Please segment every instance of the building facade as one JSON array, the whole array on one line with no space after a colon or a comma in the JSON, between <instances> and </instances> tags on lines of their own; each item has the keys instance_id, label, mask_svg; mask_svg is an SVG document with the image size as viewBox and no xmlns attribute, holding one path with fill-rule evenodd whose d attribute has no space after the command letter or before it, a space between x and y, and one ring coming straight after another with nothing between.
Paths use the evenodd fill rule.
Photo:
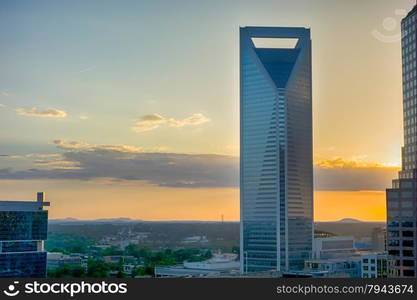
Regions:
<instances>
[{"instance_id":1,"label":"building facade","mask_svg":"<svg viewBox=\"0 0 417 300\"><path fill-rule=\"evenodd\" d=\"M240 154L241 260L241 273L270 271L302 270L305 260L311 257L313 230L313 175L312 152L312 98L311 47L310 30L305 28L255 27L242 27L240 31L240 115L241 123ZM255 46L255 39L288 39L295 40L295 47L262 48Z\"/></svg>"},{"instance_id":2,"label":"building facade","mask_svg":"<svg viewBox=\"0 0 417 300\"><path fill-rule=\"evenodd\" d=\"M54 270L64 265L68 265L72 267L82 266L83 264L83 258L79 255L68 255L63 253L57 252L48 252L47 255L47 270Z\"/></svg>"},{"instance_id":3,"label":"building facade","mask_svg":"<svg viewBox=\"0 0 417 300\"><path fill-rule=\"evenodd\" d=\"M404 145L402 149L402 168L397 179L393 180L392 188L387 189L387 248L389 256L389 277L416 277L417 271L416 267L417 263L416 259L417 245L416 241L417 205L417 114L416 87L416 46L417 40L416 23L417 5L402 21L401 25L402 37L402 63L403 91Z\"/></svg>"},{"instance_id":4,"label":"building facade","mask_svg":"<svg viewBox=\"0 0 417 300\"><path fill-rule=\"evenodd\" d=\"M336 258L345 257L353 255L356 251L355 245L355 241L354 237L334 236L336 237L318 238L314 238L313 242L312 259L321 259Z\"/></svg>"},{"instance_id":5,"label":"building facade","mask_svg":"<svg viewBox=\"0 0 417 300\"><path fill-rule=\"evenodd\" d=\"M306 260L305 263L304 273L312 272L310 273L319 272L326 272L327 274L322 277L337 278L361 278L361 258L358 256L351 256L353 257L340 258L336 258L320 260Z\"/></svg>"},{"instance_id":6,"label":"building facade","mask_svg":"<svg viewBox=\"0 0 417 300\"><path fill-rule=\"evenodd\" d=\"M46 271L47 257L43 244L47 237L48 215L48 211L42 209L45 206L49 206L49 202L44 202L44 193L38 193L37 201L0 201L0 277L4 278L19 277L38 277L36 278L46 277Z\"/></svg>"},{"instance_id":7,"label":"building facade","mask_svg":"<svg viewBox=\"0 0 417 300\"><path fill-rule=\"evenodd\" d=\"M388 274L387 271L387 262L388 262L386 253L367 253L361 255L361 278L386 278Z\"/></svg>"},{"instance_id":8,"label":"building facade","mask_svg":"<svg viewBox=\"0 0 417 300\"><path fill-rule=\"evenodd\" d=\"M387 251L386 245L387 243L387 232L386 228L376 228L372 230L371 240L372 246L372 250L376 252L380 252Z\"/></svg>"}]
</instances>

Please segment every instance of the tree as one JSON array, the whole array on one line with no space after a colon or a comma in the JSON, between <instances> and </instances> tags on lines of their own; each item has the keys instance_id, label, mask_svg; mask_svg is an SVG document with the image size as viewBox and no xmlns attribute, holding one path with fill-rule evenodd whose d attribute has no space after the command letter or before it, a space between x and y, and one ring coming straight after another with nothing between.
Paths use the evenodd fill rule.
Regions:
<instances>
[{"instance_id":1,"label":"tree","mask_svg":"<svg viewBox=\"0 0 417 300\"><path fill-rule=\"evenodd\" d=\"M81 278L86 276L86 274L85 270L83 266L76 266L72 268L72 276L75 278Z\"/></svg>"},{"instance_id":2,"label":"tree","mask_svg":"<svg viewBox=\"0 0 417 300\"><path fill-rule=\"evenodd\" d=\"M120 249L114 246L112 246L108 248L102 250L102 254L103 256L118 255L123 255L123 250Z\"/></svg>"},{"instance_id":3,"label":"tree","mask_svg":"<svg viewBox=\"0 0 417 300\"><path fill-rule=\"evenodd\" d=\"M123 268L120 268L117 274L117 278L128 278L127 274L121 269Z\"/></svg>"},{"instance_id":4,"label":"tree","mask_svg":"<svg viewBox=\"0 0 417 300\"><path fill-rule=\"evenodd\" d=\"M232 249L232 253L239 255L238 256L239 259L240 255L240 248L237 246L233 246Z\"/></svg>"},{"instance_id":5,"label":"tree","mask_svg":"<svg viewBox=\"0 0 417 300\"><path fill-rule=\"evenodd\" d=\"M211 251L209 250L207 250L203 255L203 260L207 260L212 258L213 256Z\"/></svg>"},{"instance_id":6,"label":"tree","mask_svg":"<svg viewBox=\"0 0 417 300\"><path fill-rule=\"evenodd\" d=\"M61 265L54 270L49 270L48 273L49 277L58 278L70 278L72 277L72 273L71 266L67 264L62 264L64 265Z\"/></svg>"},{"instance_id":7,"label":"tree","mask_svg":"<svg viewBox=\"0 0 417 300\"><path fill-rule=\"evenodd\" d=\"M103 260L93 259L89 259L88 262L88 274L87 272L88 277L97 278L108 278L109 276L109 271L110 269L108 265Z\"/></svg>"}]
</instances>

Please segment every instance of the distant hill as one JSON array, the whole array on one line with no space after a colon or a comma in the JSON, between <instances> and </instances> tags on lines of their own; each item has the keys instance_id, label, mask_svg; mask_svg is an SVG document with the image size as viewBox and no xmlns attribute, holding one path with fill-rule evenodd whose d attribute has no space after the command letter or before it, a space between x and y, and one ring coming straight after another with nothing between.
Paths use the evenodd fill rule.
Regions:
<instances>
[{"instance_id":1,"label":"distant hill","mask_svg":"<svg viewBox=\"0 0 417 300\"><path fill-rule=\"evenodd\" d=\"M101 219L83 220L78 219L74 218L65 218L63 219L49 219L49 224L61 224L65 225L78 224L101 224L105 223L108 224L141 223L167 224L211 224L222 223L239 224L239 221L226 221L222 222L216 221L207 221L191 220L185 221L181 220L179 221L175 220L159 221L147 221L139 219L121 218L105 218Z\"/></svg>"},{"instance_id":2,"label":"distant hill","mask_svg":"<svg viewBox=\"0 0 417 300\"><path fill-rule=\"evenodd\" d=\"M364 222L352 219L344 219L339 221L333 222L315 222L315 231L323 231L331 233L338 236L353 236L358 239L365 237L371 237L372 231L376 228L384 228L387 224L384 222Z\"/></svg>"},{"instance_id":3,"label":"distant hill","mask_svg":"<svg viewBox=\"0 0 417 300\"><path fill-rule=\"evenodd\" d=\"M345 218L336 222L339 223L363 223L365 222L356 219L350 218Z\"/></svg>"},{"instance_id":4,"label":"distant hill","mask_svg":"<svg viewBox=\"0 0 417 300\"><path fill-rule=\"evenodd\" d=\"M50 219L49 222L51 224L78 224L99 223L107 223L114 224L127 223L144 222L141 220L135 220L127 218L113 218L105 219L85 220L81 220L74 218L66 218L62 219Z\"/></svg>"}]
</instances>

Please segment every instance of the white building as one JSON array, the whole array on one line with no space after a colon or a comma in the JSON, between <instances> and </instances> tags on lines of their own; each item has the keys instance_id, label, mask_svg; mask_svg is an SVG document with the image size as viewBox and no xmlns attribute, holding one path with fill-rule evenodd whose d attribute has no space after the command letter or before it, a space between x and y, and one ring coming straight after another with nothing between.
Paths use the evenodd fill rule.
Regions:
<instances>
[{"instance_id":1,"label":"white building","mask_svg":"<svg viewBox=\"0 0 417 300\"><path fill-rule=\"evenodd\" d=\"M188 243L207 243L208 241L207 237L204 235L200 236L192 236L184 238L182 242L187 244Z\"/></svg>"},{"instance_id":2,"label":"white building","mask_svg":"<svg viewBox=\"0 0 417 300\"><path fill-rule=\"evenodd\" d=\"M387 278L387 254L383 253L369 253L361 255L361 278Z\"/></svg>"},{"instance_id":3,"label":"white building","mask_svg":"<svg viewBox=\"0 0 417 300\"><path fill-rule=\"evenodd\" d=\"M213 258L202 262L184 262L183 265L186 268L191 269L212 270L216 270L221 271L228 270L239 269L240 265L240 262L236 260L238 256L235 254L215 254Z\"/></svg>"},{"instance_id":4,"label":"white building","mask_svg":"<svg viewBox=\"0 0 417 300\"><path fill-rule=\"evenodd\" d=\"M168 267L155 267L155 276L158 277L218 277L225 273L233 273L233 271L238 271L241 263L237 259L237 254L215 254L213 258L202 262L184 262L183 265L180 265Z\"/></svg>"},{"instance_id":5,"label":"white building","mask_svg":"<svg viewBox=\"0 0 417 300\"><path fill-rule=\"evenodd\" d=\"M327 277L352 278L357 278L361 277L361 256L353 256L355 257L341 258L322 259L314 260L306 260L305 265L304 272L308 273L311 272L317 273L318 272L327 272Z\"/></svg>"},{"instance_id":6,"label":"white building","mask_svg":"<svg viewBox=\"0 0 417 300\"><path fill-rule=\"evenodd\" d=\"M48 252L47 255L47 269L49 270L53 270L65 264L74 267L83 265L83 260L81 256L76 255L76 256L64 254L59 252Z\"/></svg>"},{"instance_id":7,"label":"white building","mask_svg":"<svg viewBox=\"0 0 417 300\"><path fill-rule=\"evenodd\" d=\"M314 238L313 243L313 251L312 255L313 259L320 259L337 258L348 257L352 255L356 252L355 241L354 237L346 236L348 237L338 236L333 237L319 238Z\"/></svg>"}]
</instances>

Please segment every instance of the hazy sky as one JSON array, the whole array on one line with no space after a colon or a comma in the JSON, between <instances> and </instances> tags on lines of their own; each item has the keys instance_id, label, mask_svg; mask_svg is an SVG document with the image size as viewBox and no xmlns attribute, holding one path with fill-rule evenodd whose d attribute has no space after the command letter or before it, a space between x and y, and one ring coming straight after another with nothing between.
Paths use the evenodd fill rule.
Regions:
<instances>
[{"instance_id":1,"label":"hazy sky","mask_svg":"<svg viewBox=\"0 0 417 300\"><path fill-rule=\"evenodd\" d=\"M52 204L50 214L52 218L71 217L88 218L120 216L147 219L219 219L222 213L229 220L238 220L238 181L239 89L238 40L239 26L294 26L311 27L313 44L314 138L316 169L316 220L325 220L352 217L370 220L384 220L384 190L396 175L402 142L401 52L399 34L399 21L414 5L414 0L348 0L168 1L0 1L0 147L0 199L32 199L38 190L46 191ZM365 210L361 205L365 200L368 204Z\"/></svg>"}]
</instances>

